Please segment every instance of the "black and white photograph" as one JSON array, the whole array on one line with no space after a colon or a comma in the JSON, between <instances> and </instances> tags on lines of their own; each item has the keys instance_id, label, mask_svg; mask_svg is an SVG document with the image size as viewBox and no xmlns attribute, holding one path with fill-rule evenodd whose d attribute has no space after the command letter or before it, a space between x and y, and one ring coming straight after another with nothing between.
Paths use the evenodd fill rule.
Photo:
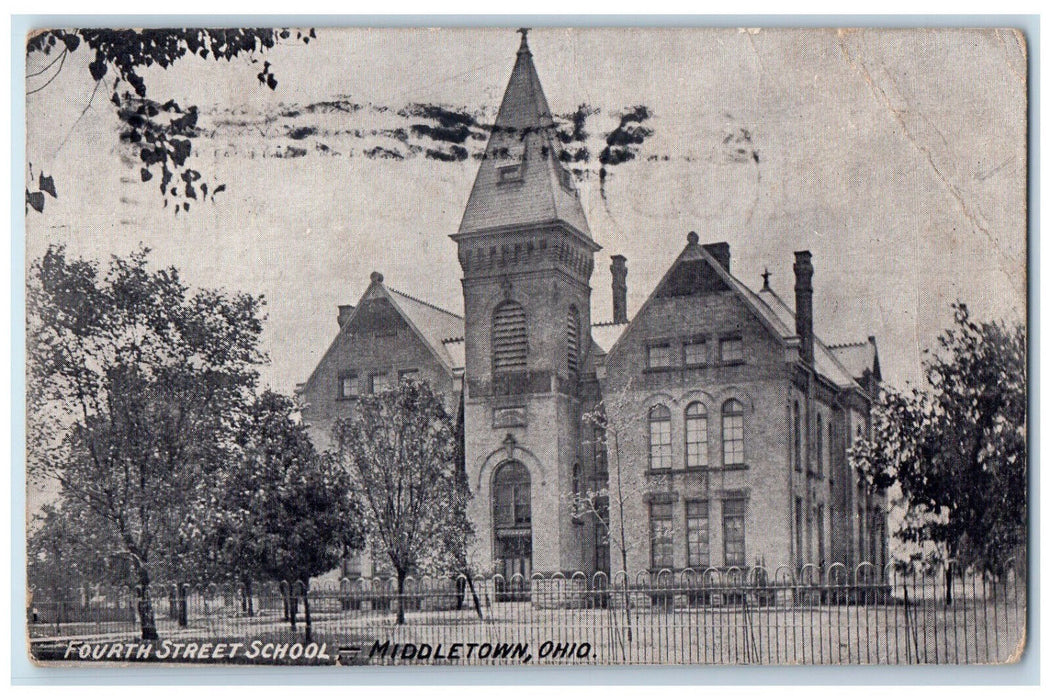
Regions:
<instances>
[{"instance_id":1,"label":"black and white photograph","mask_svg":"<svg viewBox=\"0 0 1051 700\"><path fill-rule=\"evenodd\" d=\"M558 27L540 22L525 27L43 28L25 36L25 633L32 662L40 667L243 666L880 666L1017 664L1026 653L1030 571L1028 174L1029 42L1019 28Z\"/></svg>"}]
</instances>

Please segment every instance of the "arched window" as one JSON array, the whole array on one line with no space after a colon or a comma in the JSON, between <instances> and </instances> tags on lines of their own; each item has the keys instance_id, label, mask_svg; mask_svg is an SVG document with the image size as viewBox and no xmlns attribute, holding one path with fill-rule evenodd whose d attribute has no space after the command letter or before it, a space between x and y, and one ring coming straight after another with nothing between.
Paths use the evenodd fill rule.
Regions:
<instances>
[{"instance_id":1,"label":"arched window","mask_svg":"<svg viewBox=\"0 0 1051 700\"><path fill-rule=\"evenodd\" d=\"M580 463L574 463L572 470L572 487L573 495L579 498L579 497L583 495L583 482L582 469Z\"/></svg>"},{"instance_id":2,"label":"arched window","mask_svg":"<svg viewBox=\"0 0 1051 700\"><path fill-rule=\"evenodd\" d=\"M708 466L708 419L706 407L701 402L695 402L688 405L685 412L686 468L699 468Z\"/></svg>"},{"instance_id":3,"label":"arched window","mask_svg":"<svg viewBox=\"0 0 1051 700\"><path fill-rule=\"evenodd\" d=\"M493 495L494 523L496 529L529 527L531 523L530 477L526 468L519 462L507 462L499 467L494 477Z\"/></svg>"},{"instance_id":4,"label":"arched window","mask_svg":"<svg viewBox=\"0 0 1051 700\"><path fill-rule=\"evenodd\" d=\"M744 405L735 399L729 399L722 405L722 424L723 466L739 466L744 464Z\"/></svg>"},{"instance_id":5,"label":"arched window","mask_svg":"<svg viewBox=\"0 0 1051 700\"><path fill-rule=\"evenodd\" d=\"M521 596L523 587L527 586L532 570L532 542L530 476L525 466L518 462L510 461L499 466L493 476L492 502L493 512L494 555L497 571L503 578L497 585L496 594L498 600L509 600Z\"/></svg>"},{"instance_id":6,"label":"arched window","mask_svg":"<svg viewBox=\"0 0 1051 700\"><path fill-rule=\"evenodd\" d=\"M802 471L802 438L800 418L800 410L799 401L793 403L793 427L794 449L794 463L796 471Z\"/></svg>"},{"instance_id":7,"label":"arched window","mask_svg":"<svg viewBox=\"0 0 1051 700\"><path fill-rule=\"evenodd\" d=\"M494 310L492 328L492 356L494 373L523 370L526 366L528 345L527 338L525 310L519 303L510 300L502 303Z\"/></svg>"},{"instance_id":8,"label":"arched window","mask_svg":"<svg viewBox=\"0 0 1051 700\"><path fill-rule=\"evenodd\" d=\"M568 371L571 376L577 376L579 368L579 350L580 324L579 313L576 307L572 305L568 309L566 330L567 338L567 365Z\"/></svg>"},{"instance_id":9,"label":"arched window","mask_svg":"<svg viewBox=\"0 0 1051 700\"><path fill-rule=\"evenodd\" d=\"M649 442L650 470L666 470L671 468L671 415L669 409L659 404L650 409L648 416L649 426Z\"/></svg>"}]
</instances>

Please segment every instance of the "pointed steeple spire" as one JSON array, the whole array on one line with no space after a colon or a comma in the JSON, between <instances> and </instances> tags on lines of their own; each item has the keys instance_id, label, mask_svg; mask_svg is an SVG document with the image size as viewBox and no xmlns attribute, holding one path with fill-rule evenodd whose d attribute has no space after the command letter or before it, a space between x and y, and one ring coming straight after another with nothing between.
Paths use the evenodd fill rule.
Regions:
<instances>
[{"instance_id":1,"label":"pointed steeple spire","mask_svg":"<svg viewBox=\"0 0 1051 700\"><path fill-rule=\"evenodd\" d=\"M523 227L560 221L589 239L590 233L577 193L572 174L563 167L559 159L561 149L555 133L555 123L534 65L527 39L527 29L521 29L522 38L485 153L460 225L459 235L500 228Z\"/></svg>"}]
</instances>

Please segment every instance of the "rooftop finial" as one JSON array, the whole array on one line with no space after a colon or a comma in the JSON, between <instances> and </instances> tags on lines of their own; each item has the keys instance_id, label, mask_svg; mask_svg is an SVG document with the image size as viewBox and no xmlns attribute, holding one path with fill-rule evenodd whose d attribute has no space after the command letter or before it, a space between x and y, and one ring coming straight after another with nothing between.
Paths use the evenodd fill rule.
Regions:
<instances>
[{"instance_id":1,"label":"rooftop finial","mask_svg":"<svg viewBox=\"0 0 1051 700\"><path fill-rule=\"evenodd\" d=\"M527 41L527 35L530 28L522 27L516 31L522 35L521 43L518 52L520 53L529 53L529 47Z\"/></svg>"},{"instance_id":2,"label":"rooftop finial","mask_svg":"<svg viewBox=\"0 0 1051 700\"><path fill-rule=\"evenodd\" d=\"M763 282L763 290L769 290L770 288L769 283L769 279L771 275L768 269L765 268L762 274Z\"/></svg>"}]
</instances>

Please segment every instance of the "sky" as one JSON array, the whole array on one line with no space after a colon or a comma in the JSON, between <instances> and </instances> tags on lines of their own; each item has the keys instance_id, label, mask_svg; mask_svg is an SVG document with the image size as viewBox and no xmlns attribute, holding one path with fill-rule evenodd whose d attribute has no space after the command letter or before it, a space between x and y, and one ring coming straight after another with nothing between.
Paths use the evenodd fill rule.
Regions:
<instances>
[{"instance_id":1,"label":"sky","mask_svg":"<svg viewBox=\"0 0 1051 700\"><path fill-rule=\"evenodd\" d=\"M827 344L877 338L884 380L899 386L921 379L921 354L951 322L951 302L962 299L979 318L1024 322L1026 298L1026 50L1023 37L1007 30L537 29L528 39L548 101L556 115L585 114L583 132L570 146L589 155L574 164L592 235L601 246L592 280L593 320L611 317L609 255L627 256L629 314L639 308L694 230L703 242L729 241L732 273L756 290L767 268L773 289L791 301L793 250L813 252L815 329ZM101 260L148 245L155 266L175 265L190 285L247 291L267 297L264 383L286 393L306 379L336 334L337 304L356 304L376 269L388 285L459 313L462 309L461 275L451 234L456 233L492 119L512 68L520 36L507 29L321 29L308 45L290 39L262 56L218 62L192 57L143 73L152 98L198 105L202 117L192 163L208 182L227 186L213 199L174 215L152 182L142 182L135 153L118 139L119 123L106 86L95 92L84 49L27 81L27 175L34 183L41 170L55 179L58 198L27 214L26 260L38 258L50 244L63 243L72 253ZM611 134L642 106L646 118L629 124L642 141L600 179L598 158ZM435 114L461 116L467 134L462 143L434 140ZM279 84L271 91L255 78L268 60ZM39 72L54 58L30 54L26 73Z\"/></svg>"}]
</instances>

